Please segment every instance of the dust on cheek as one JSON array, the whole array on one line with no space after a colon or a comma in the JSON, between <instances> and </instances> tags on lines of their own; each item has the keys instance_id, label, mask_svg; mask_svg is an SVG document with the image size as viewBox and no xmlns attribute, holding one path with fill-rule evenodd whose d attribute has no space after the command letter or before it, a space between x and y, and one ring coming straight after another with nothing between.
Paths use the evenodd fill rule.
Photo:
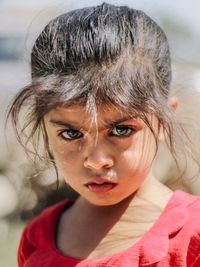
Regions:
<instances>
[{"instance_id":1,"label":"dust on cheek","mask_svg":"<svg viewBox=\"0 0 200 267\"><path fill-rule=\"evenodd\" d=\"M64 170L69 169L73 167L74 169L74 164L77 162L78 158L78 153L72 149L60 147L54 150L54 156L56 164L59 169Z\"/></svg>"}]
</instances>

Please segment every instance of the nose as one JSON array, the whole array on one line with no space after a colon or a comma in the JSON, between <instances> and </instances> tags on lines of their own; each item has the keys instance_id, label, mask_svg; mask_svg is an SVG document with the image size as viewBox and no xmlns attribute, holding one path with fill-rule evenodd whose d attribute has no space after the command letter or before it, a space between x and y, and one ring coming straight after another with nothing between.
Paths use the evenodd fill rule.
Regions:
<instances>
[{"instance_id":1,"label":"nose","mask_svg":"<svg viewBox=\"0 0 200 267\"><path fill-rule=\"evenodd\" d=\"M114 163L114 161L111 155L101 146L97 145L98 146L95 146L89 151L85 157L84 162L84 167L95 171L104 169L108 169L112 167Z\"/></svg>"}]
</instances>

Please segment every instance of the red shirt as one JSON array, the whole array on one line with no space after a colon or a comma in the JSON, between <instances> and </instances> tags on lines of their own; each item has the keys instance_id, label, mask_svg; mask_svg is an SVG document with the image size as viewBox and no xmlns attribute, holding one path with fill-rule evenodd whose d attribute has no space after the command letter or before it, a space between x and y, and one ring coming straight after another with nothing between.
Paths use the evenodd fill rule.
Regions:
<instances>
[{"instance_id":1,"label":"red shirt","mask_svg":"<svg viewBox=\"0 0 200 267\"><path fill-rule=\"evenodd\" d=\"M102 259L94 260L89 259L82 260L63 255L56 247L55 242L55 236L57 223L63 211L74 202L67 200L63 201L43 211L39 216L32 220L25 229L23 233L18 251L18 261L19 267L87 267L135 267L139 266L158 267L165 267L169 266L178 267L200 267L200 198L181 191L176 191L173 195L166 207L159 218L145 235L135 244L128 249Z\"/></svg>"}]
</instances>

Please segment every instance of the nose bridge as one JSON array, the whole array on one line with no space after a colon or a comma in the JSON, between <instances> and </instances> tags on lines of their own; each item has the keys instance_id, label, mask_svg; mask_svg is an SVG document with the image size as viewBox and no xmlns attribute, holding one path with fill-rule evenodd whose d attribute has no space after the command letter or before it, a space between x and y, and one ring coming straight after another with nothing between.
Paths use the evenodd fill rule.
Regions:
<instances>
[{"instance_id":1,"label":"nose bridge","mask_svg":"<svg viewBox=\"0 0 200 267\"><path fill-rule=\"evenodd\" d=\"M96 158L98 159L100 157L106 158L108 155L108 147L106 146L106 142L102 140L101 140L98 138L93 138L95 139L91 140L88 148L87 157L92 158Z\"/></svg>"},{"instance_id":2,"label":"nose bridge","mask_svg":"<svg viewBox=\"0 0 200 267\"><path fill-rule=\"evenodd\" d=\"M112 156L109 150L108 143L107 145L106 141L103 141L98 138L96 139L90 140L90 144L88 146L87 153L86 151L84 162L85 167L97 169L99 169L106 166L106 167L110 167L113 165L113 161Z\"/></svg>"},{"instance_id":3,"label":"nose bridge","mask_svg":"<svg viewBox=\"0 0 200 267\"><path fill-rule=\"evenodd\" d=\"M107 150L105 144L103 144L103 143L96 140L96 141L92 143L89 147L88 152L88 157L92 157L96 158L97 156L97 158L102 156L105 157L106 157L107 153Z\"/></svg>"}]
</instances>

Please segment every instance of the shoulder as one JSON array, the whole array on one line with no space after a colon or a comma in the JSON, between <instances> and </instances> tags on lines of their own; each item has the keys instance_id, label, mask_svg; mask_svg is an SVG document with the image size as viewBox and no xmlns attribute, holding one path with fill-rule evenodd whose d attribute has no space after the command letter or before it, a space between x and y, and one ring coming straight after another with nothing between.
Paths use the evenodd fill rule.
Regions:
<instances>
[{"instance_id":1,"label":"shoulder","mask_svg":"<svg viewBox=\"0 0 200 267\"><path fill-rule=\"evenodd\" d=\"M46 248L52 246L52 242L55 229L57 222L65 208L74 202L71 200L64 200L52 206L47 208L41 212L38 216L31 220L25 228L22 234L20 242L18 249L18 261L19 267L20 267L24 266L24 262L29 258L31 254L39 248Z\"/></svg>"},{"instance_id":2,"label":"shoulder","mask_svg":"<svg viewBox=\"0 0 200 267\"><path fill-rule=\"evenodd\" d=\"M176 210L178 208L185 208L190 212L195 213L195 212L200 210L200 196L194 195L191 194L184 191L178 190L174 192L173 197L169 204L167 208L170 209L174 209Z\"/></svg>"},{"instance_id":3,"label":"shoulder","mask_svg":"<svg viewBox=\"0 0 200 267\"><path fill-rule=\"evenodd\" d=\"M200 250L200 237L199 239L200 233L200 196L196 196L185 193L184 193L186 199L186 203L187 203L186 207L188 214L188 216L187 223L184 225L189 229L187 230L196 236L198 236L199 248ZM188 200L188 204L187 202Z\"/></svg>"},{"instance_id":4,"label":"shoulder","mask_svg":"<svg viewBox=\"0 0 200 267\"><path fill-rule=\"evenodd\" d=\"M42 247L46 246L49 240L49 237L55 229L57 223L60 217L63 212L72 202L71 200L65 200L45 209L26 226L25 232L27 237L30 241L31 243Z\"/></svg>"},{"instance_id":5,"label":"shoulder","mask_svg":"<svg viewBox=\"0 0 200 267\"><path fill-rule=\"evenodd\" d=\"M200 266L200 254L199 256L200 247L200 196L196 196L182 191L179 191L176 195L176 204L173 212L173 206L172 209L172 216L173 220L171 222L173 226L177 224L178 221L180 221L179 227L177 227L176 232L174 231L170 238L173 252L171 254L175 253L177 255L180 253L187 262L187 266Z\"/></svg>"},{"instance_id":6,"label":"shoulder","mask_svg":"<svg viewBox=\"0 0 200 267\"><path fill-rule=\"evenodd\" d=\"M192 195L189 193L182 191L177 191L173 200L168 207L168 209L173 216L174 214L174 220L177 216L178 213L180 217L184 217L186 221L182 220L182 222L185 222L183 226L189 226L192 231L193 226L194 227L200 230L200 196Z\"/></svg>"},{"instance_id":7,"label":"shoulder","mask_svg":"<svg viewBox=\"0 0 200 267\"><path fill-rule=\"evenodd\" d=\"M189 198L193 200L187 207L188 213L188 220L184 230L185 230L185 236L189 235L189 241L187 245L187 265L190 266L200 266L200 253L199 255L200 249L200 196L190 196L189 194Z\"/></svg>"},{"instance_id":8,"label":"shoulder","mask_svg":"<svg viewBox=\"0 0 200 267\"><path fill-rule=\"evenodd\" d=\"M200 196L192 195L188 193L180 191L180 202L181 200L184 206L185 203L185 208L187 209L189 217L187 217L191 220L194 220L192 219L196 218L195 222L199 222L200 223L200 216L199 218L200 210ZM200 224L198 225L200 226Z\"/></svg>"}]
</instances>

